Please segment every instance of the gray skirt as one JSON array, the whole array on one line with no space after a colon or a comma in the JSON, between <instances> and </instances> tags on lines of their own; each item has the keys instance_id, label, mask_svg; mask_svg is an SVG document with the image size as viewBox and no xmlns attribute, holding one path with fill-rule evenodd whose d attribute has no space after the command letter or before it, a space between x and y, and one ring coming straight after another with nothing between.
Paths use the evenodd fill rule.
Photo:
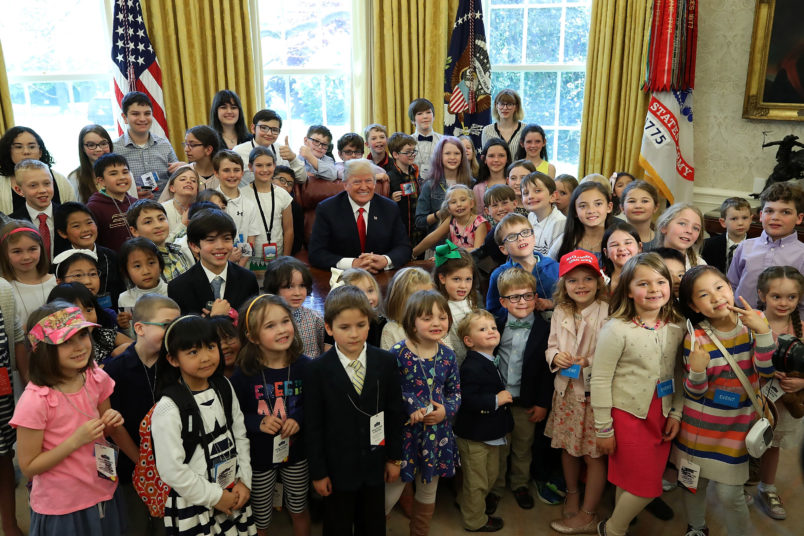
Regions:
<instances>
[{"instance_id":1,"label":"gray skirt","mask_svg":"<svg viewBox=\"0 0 804 536\"><path fill-rule=\"evenodd\" d=\"M97 504L88 508L67 514L59 515L47 515L31 511L29 536L118 536L125 533L126 527L124 516L124 504L120 488L118 486L112 499Z\"/></svg>"}]
</instances>

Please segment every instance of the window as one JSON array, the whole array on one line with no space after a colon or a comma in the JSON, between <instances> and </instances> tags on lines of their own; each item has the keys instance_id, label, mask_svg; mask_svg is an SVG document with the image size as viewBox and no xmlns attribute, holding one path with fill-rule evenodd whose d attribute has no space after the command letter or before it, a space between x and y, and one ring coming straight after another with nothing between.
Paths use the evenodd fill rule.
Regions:
<instances>
[{"instance_id":1,"label":"window","mask_svg":"<svg viewBox=\"0 0 804 536\"><path fill-rule=\"evenodd\" d=\"M320 0L316 2L288 2L284 0L260 0L258 6L265 106L277 112L283 119L283 131L278 142L283 143L285 134L290 136L293 150L301 144L309 126L315 124L324 124L333 132L333 143L343 134L351 130L352 54L352 0Z\"/></svg>"},{"instance_id":2,"label":"window","mask_svg":"<svg viewBox=\"0 0 804 536\"><path fill-rule=\"evenodd\" d=\"M39 133L55 161L55 169L65 175L78 166L77 137L81 127L91 123L101 124L108 129L113 139L117 137L113 117L112 66L109 56L110 51L106 6L104 0L30 0L26 2L5 2L0 20L0 31L14 114L15 124L30 127Z\"/></svg>"},{"instance_id":3,"label":"window","mask_svg":"<svg viewBox=\"0 0 804 536\"><path fill-rule=\"evenodd\" d=\"M492 70L492 95L504 88L516 89L523 101L524 121L541 125L547 133L548 160L556 166L558 174L565 173L576 174L579 156L581 119L583 106L587 45L590 22L591 0L484 0L484 9Z\"/></svg>"}]
</instances>

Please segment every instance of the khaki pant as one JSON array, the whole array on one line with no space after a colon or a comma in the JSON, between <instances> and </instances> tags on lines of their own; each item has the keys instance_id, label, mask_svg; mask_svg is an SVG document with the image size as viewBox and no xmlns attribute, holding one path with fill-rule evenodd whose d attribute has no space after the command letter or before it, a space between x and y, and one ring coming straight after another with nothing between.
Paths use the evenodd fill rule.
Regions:
<instances>
[{"instance_id":1,"label":"khaki pant","mask_svg":"<svg viewBox=\"0 0 804 536\"><path fill-rule=\"evenodd\" d=\"M497 446L491 446L479 441L474 441L457 437L456 441L461 458L461 465L463 473L463 484L458 497L463 520L464 528L471 530L475 530L485 525L488 519L485 513L485 497L490 492L499 472L501 454L507 448L503 445Z\"/></svg>"},{"instance_id":2,"label":"khaki pant","mask_svg":"<svg viewBox=\"0 0 804 536\"><path fill-rule=\"evenodd\" d=\"M511 458L510 485L512 491L527 486L530 479L530 467L532 459L532 447L535 435L535 424L528 420L527 408L511 405L511 411L514 422L513 432L507 436L508 446L501 452L499 472L493 490L497 495L502 496L505 489L507 466L507 458L510 451Z\"/></svg>"}]
</instances>

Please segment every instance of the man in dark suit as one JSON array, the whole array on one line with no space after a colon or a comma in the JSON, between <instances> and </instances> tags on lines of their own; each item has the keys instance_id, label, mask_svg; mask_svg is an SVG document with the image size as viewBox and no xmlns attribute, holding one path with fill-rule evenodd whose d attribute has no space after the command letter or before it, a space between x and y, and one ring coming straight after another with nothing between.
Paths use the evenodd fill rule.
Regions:
<instances>
[{"instance_id":1,"label":"man in dark suit","mask_svg":"<svg viewBox=\"0 0 804 536\"><path fill-rule=\"evenodd\" d=\"M334 267L345 269L352 267L365 269L373 273L388 269L401 267L411 259L412 250L408 236L396 203L375 193L375 178L371 163L364 159L350 160L345 164L344 191L318 204L309 246L309 260L312 265L322 269Z\"/></svg>"},{"instance_id":2,"label":"man in dark suit","mask_svg":"<svg viewBox=\"0 0 804 536\"><path fill-rule=\"evenodd\" d=\"M193 217L187 228L188 244L193 253L199 257L199 261L192 268L168 282L168 296L178 303L183 314L226 315L231 308L238 309L247 299L260 293L255 274L227 260L232 251L236 227L234 222L228 214L220 210L204 209Z\"/></svg>"}]
</instances>

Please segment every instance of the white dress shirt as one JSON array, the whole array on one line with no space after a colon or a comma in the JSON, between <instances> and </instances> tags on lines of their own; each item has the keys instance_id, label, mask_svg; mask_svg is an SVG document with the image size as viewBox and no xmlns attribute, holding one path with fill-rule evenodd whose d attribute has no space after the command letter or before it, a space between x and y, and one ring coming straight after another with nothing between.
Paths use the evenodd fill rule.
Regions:
<instances>
[{"instance_id":1,"label":"white dress shirt","mask_svg":"<svg viewBox=\"0 0 804 536\"><path fill-rule=\"evenodd\" d=\"M46 214L47 218L46 223L48 227L50 238L50 245L49 258L52 259L54 255L54 241L55 237L54 230L53 205L51 201L48 207L44 210L35 209L27 203L25 205L31 220L35 228L38 230L39 226L39 222L38 215L42 213Z\"/></svg>"}]
</instances>

